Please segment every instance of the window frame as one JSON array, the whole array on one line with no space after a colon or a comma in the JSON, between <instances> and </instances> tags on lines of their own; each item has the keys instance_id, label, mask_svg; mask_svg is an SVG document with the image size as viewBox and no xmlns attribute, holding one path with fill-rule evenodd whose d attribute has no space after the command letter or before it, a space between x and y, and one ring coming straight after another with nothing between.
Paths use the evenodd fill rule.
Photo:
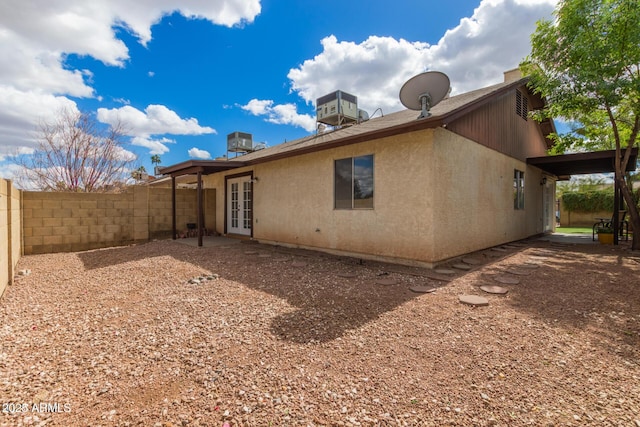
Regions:
<instances>
[{"instance_id":1,"label":"window frame","mask_svg":"<svg viewBox=\"0 0 640 427\"><path fill-rule=\"evenodd\" d=\"M375 157L373 153L364 155L335 159L333 163L334 184L333 205L334 210L373 210L375 206ZM356 198L355 190L357 181L356 178L356 163L358 159L365 159L370 157L370 162L371 198ZM350 183L348 187L350 195L348 200L345 196L347 192L345 187L339 187L339 180L340 176L339 171L339 163L342 163L342 171L345 172L344 167L345 161L349 161L350 165L349 177ZM370 199L366 206L357 206L356 200L367 200ZM350 201L347 207L344 202ZM339 194L343 197L338 199ZM342 185L346 184L343 181Z\"/></svg>"},{"instance_id":2,"label":"window frame","mask_svg":"<svg viewBox=\"0 0 640 427\"><path fill-rule=\"evenodd\" d=\"M514 169L513 193L514 201L514 210L525 210L525 172L518 169Z\"/></svg>"}]
</instances>

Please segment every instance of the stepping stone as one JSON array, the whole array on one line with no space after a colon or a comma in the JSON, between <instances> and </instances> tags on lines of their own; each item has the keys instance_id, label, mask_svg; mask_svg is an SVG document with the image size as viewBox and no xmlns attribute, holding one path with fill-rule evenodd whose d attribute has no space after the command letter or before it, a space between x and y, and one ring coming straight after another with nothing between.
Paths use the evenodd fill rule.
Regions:
<instances>
[{"instance_id":1,"label":"stepping stone","mask_svg":"<svg viewBox=\"0 0 640 427\"><path fill-rule=\"evenodd\" d=\"M459 295L459 300L461 303L470 305L475 306L488 306L489 304L488 300L486 298L474 295Z\"/></svg>"},{"instance_id":2,"label":"stepping stone","mask_svg":"<svg viewBox=\"0 0 640 427\"><path fill-rule=\"evenodd\" d=\"M445 274L438 274L434 272L433 273L429 272L424 273L424 277L434 280L446 282L450 282L452 279L452 277L444 275Z\"/></svg>"},{"instance_id":3,"label":"stepping stone","mask_svg":"<svg viewBox=\"0 0 640 427\"><path fill-rule=\"evenodd\" d=\"M538 264L530 263L526 263L519 266L520 268L531 269L536 269L540 267L540 265Z\"/></svg>"},{"instance_id":4,"label":"stepping stone","mask_svg":"<svg viewBox=\"0 0 640 427\"><path fill-rule=\"evenodd\" d=\"M471 266L467 264L461 263L463 264L455 264L451 267L461 270L465 270L466 271L471 269Z\"/></svg>"},{"instance_id":5,"label":"stepping stone","mask_svg":"<svg viewBox=\"0 0 640 427\"><path fill-rule=\"evenodd\" d=\"M500 294L505 295L508 291L507 289L499 286L493 285L484 285L479 288L485 292L492 294Z\"/></svg>"},{"instance_id":6,"label":"stepping stone","mask_svg":"<svg viewBox=\"0 0 640 427\"><path fill-rule=\"evenodd\" d=\"M435 292L437 288L426 286L413 286L409 288L412 292L419 293L431 293Z\"/></svg>"},{"instance_id":7,"label":"stepping stone","mask_svg":"<svg viewBox=\"0 0 640 427\"><path fill-rule=\"evenodd\" d=\"M462 259L462 262L471 265L478 265L482 264L482 261L476 258L472 258L468 257Z\"/></svg>"},{"instance_id":8,"label":"stepping stone","mask_svg":"<svg viewBox=\"0 0 640 427\"><path fill-rule=\"evenodd\" d=\"M495 279L494 280L500 283L507 284L519 284L520 280L514 277L506 276L497 276L493 278Z\"/></svg>"},{"instance_id":9,"label":"stepping stone","mask_svg":"<svg viewBox=\"0 0 640 427\"><path fill-rule=\"evenodd\" d=\"M336 275L339 277L346 278L353 278L357 277L357 274L353 273L341 273Z\"/></svg>"},{"instance_id":10,"label":"stepping stone","mask_svg":"<svg viewBox=\"0 0 640 427\"><path fill-rule=\"evenodd\" d=\"M557 254L557 251L553 250L541 250L537 251L534 251L530 253L530 255L535 256L542 256L544 257L549 256L553 256Z\"/></svg>"},{"instance_id":11,"label":"stepping stone","mask_svg":"<svg viewBox=\"0 0 640 427\"><path fill-rule=\"evenodd\" d=\"M294 267L304 267L308 264L305 262L295 261L297 262L293 262L292 265Z\"/></svg>"},{"instance_id":12,"label":"stepping stone","mask_svg":"<svg viewBox=\"0 0 640 427\"><path fill-rule=\"evenodd\" d=\"M389 286L390 285L394 285L398 283L397 280L391 279L379 279L374 283L381 285Z\"/></svg>"},{"instance_id":13,"label":"stepping stone","mask_svg":"<svg viewBox=\"0 0 640 427\"><path fill-rule=\"evenodd\" d=\"M443 274L448 275L457 273L453 270L447 269L437 269L433 271L438 274Z\"/></svg>"},{"instance_id":14,"label":"stepping stone","mask_svg":"<svg viewBox=\"0 0 640 427\"><path fill-rule=\"evenodd\" d=\"M529 271L525 271L514 269L509 269L505 271L510 274L524 276L530 275L530 273Z\"/></svg>"}]
</instances>

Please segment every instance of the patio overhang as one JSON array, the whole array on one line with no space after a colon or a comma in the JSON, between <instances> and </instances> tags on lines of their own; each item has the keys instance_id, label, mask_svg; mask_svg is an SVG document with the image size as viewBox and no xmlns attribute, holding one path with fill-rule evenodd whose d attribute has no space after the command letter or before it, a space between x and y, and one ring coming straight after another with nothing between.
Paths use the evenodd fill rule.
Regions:
<instances>
[{"instance_id":1,"label":"patio overhang","mask_svg":"<svg viewBox=\"0 0 640 427\"><path fill-rule=\"evenodd\" d=\"M530 158L527 159L527 164L535 166L541 169L545 172L556 176L560 180L568 180L572 175L585 174L610 173L615 173L616 150L602 151ZM614 178L614 209L612 217L612 221L614 234L614 244L618 245L618 235L620 227L620 212L624 210L624 206L621 189L618 180ZM631 151L625 170L627 172L635 171L637 167L638 147L634 147ZM625 155L625 150L623 150L622 157Z\"/></svg>"},{"instance_id":2,"label":"patio overhang","mask_svg":"<svg viewBox=\"0 0 640 427\"><path fill-rule=\"evenodd\" d=\"M197 222L196 222L198 242L198 246L203 246L204 209L203 206L202 183L202 176L237 168L245 165L244 162L224 160L190 160L163 168L159 168L159 172L164 175L171 177L172 197L172 237L175 241L177 237L177 228L176 219L177 215L176 202L176 177L195 176L195 180L197 184Z\"/></svg>"},{"instance_id":3,"label":"patio overhang","mask_svg":"<svg viewBox=\"0 0 640 427\"><path fill-rule=\"evenodd\" d=\"M186 175L195 175L199 174L203 175L207 175L240 167L245 166L244 162L232 160L190 160L166 167L159 168L159 172L163 175L174 177Z\"/></svg>"},{"instance_id":4,"label":"patio overhang","mask_svg":"<svg viewBox=\"0 0 640 427\"><path fill-rule=\"evenodd\" d=\"M557 176L559 180L564 180L569 179L571 175L605 173L611 173L615 172L615 150L569 154L553 156L536 157L527 159L527 164L535 166L550 174ZM638 148L633 149L627 165L626 171L635 171L637 166Z\"/></svg>"}]
</instances>

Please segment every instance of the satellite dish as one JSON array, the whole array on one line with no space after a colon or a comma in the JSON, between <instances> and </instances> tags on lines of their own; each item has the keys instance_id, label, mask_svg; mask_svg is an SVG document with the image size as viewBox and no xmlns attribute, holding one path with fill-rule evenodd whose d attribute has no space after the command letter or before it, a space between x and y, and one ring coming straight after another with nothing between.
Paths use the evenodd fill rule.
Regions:
<instances>
[{"instance_id":1,"label":"satellite dish","mask_svg":"<svg viewBox=\"0 0 640 427\"><path fill-rule=\"evenodd\" d=\"M417 75L408 80L401 88L399 96L402 104L409 109L422 111L418 119L429 117L432 114L429 112L430 108L436 105L448 94L450 87L450 81L447 75L441 72L433 71L429 71Z\"/></svg>"}]
</instances>

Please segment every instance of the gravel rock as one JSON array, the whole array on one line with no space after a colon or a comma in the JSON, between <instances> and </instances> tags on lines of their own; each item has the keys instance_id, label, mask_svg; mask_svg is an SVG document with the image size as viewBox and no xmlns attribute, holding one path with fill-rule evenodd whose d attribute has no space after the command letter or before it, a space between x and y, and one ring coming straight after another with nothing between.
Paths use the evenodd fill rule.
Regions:
<instances>
[{"instance_id":1,"label":"gravel rock","mask_svg":"<svg viewBox=\"0 0 640 427\"><path fill-rule=\"evenodd\" d=\"M31 270L31 274L18 276L0 301L0 394L5 412L0 414L0 425L95 426L255 426L278 425L301 426L425 426L638 425L640 402L640 264L624 246L577 245L555 250L548 242L530 241L469 272L460 272L448 282L437 281L438 292L426 295L410 291L411 286L431 286L430 272L360 261L306 251L259 245L256 250L274 257L245 256L246 245L196 248L169 240L140 245L77 253L24 256L17 270ZM518 266L543 253L548 259L503 296L486 295L490 305L478 309L458 303L458 295L473 294L482 278ZM396 286L376 286L379 271L392 271ZM336 272L353 274L348 280L336 277ZM199 285L187 285L191 279L201 280Z\"/></svg>"}]
</instances>

